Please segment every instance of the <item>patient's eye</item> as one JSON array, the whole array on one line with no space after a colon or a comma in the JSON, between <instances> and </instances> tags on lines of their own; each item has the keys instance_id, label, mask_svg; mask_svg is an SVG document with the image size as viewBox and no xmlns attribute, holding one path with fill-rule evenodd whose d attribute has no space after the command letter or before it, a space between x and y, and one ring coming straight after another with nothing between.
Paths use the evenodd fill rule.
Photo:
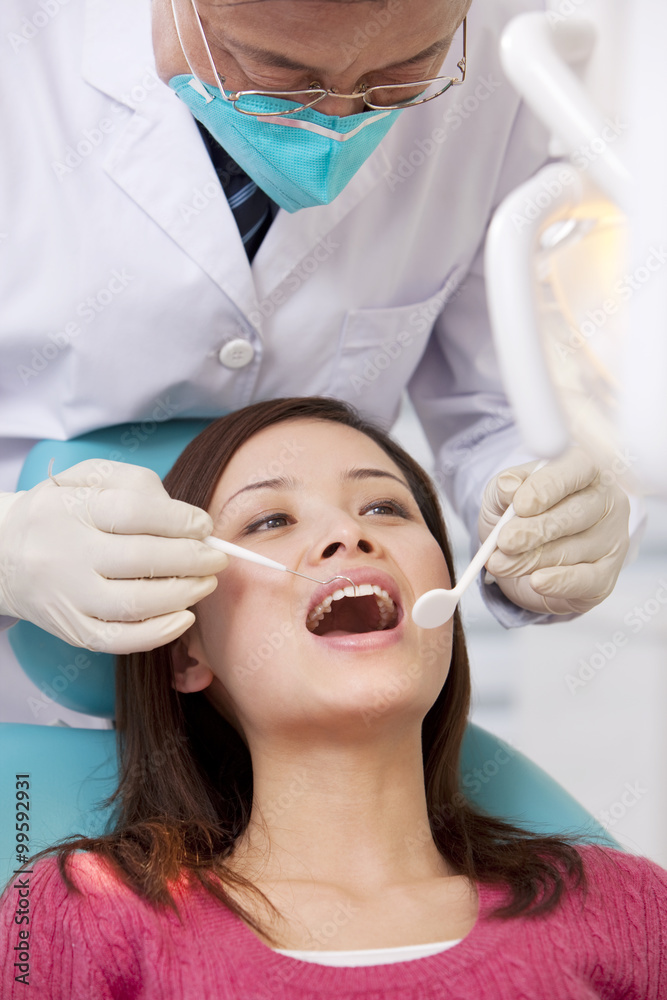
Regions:
<instances>
[{"instance_id":1,"label":"patient's eye","mask_svg":"<svg viewBox=\"0 0 667 1000\"><path fill-rule=\"evenodd\" d=\"M273 513L255 521L246 527L244 531L245 534L258 531L275 529L283 527L292 522L290 516L282 513Z\"/></svg>"},{"instance_id":2,"label":"patient's eye","mask_svg":"<svg viewBox=\"0 0 667 1000\"><path fill-rule=\"evenodd\" d=\"M395 499L384 499L382 500L377 500L368 505L363 509L362 513L378 514L385 516L398 516L404 518L410 518L411 515L405 507Z\"/></svg>"}]
</instances>

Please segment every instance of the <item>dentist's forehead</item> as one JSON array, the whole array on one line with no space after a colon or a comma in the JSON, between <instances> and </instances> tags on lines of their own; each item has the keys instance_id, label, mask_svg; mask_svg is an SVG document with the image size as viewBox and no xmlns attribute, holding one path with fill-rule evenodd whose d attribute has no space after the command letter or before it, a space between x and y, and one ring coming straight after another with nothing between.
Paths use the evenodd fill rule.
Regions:
<instances>
[{"instance_id":1,"label":"dentist's forehead","mask_svg":"<svg viewBox=\"0 0 667 1000\"><path fill-rule=\"evenodd\" d=\"M441 64L471 0L224 0L195 0L209 44L239 61L248 60L250 66L300 72L315 79L350 71L361 75L397 69L408 72L411 64L420 69L428 63ZM191 9L193 0L176 0Z\"/></svg>"},{"instance_id":2,"label":"dentist's forehead","mask_svg":"<svg viewBox=\"0 0 667 1000\"><path fill-rule=\"evenodd\" d=\"M341 44L362 54L367 49L375 49L398 39L409 46L412 38L428 32L431 42L450 43L470 4L470 0L223 0L195 0L197 9L209 29L222 31L227 28L249 25L269 36L273 30L288 26L306 30L315 42L320 40L325 47L340 49ZM180 0L186 7L191 7L193 0Z\"/></svg>"}]
</instances>

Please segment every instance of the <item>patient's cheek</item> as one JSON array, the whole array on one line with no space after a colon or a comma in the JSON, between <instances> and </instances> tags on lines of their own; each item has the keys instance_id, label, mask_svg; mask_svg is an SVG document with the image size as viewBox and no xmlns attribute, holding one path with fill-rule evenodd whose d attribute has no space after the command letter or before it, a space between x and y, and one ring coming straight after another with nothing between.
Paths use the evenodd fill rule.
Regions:
<instances>
[{"instance_id":1,"label":"patient's cheek","mask_svg":"<svg viewBox=\"0 0 667 1000\"><path fill-rule=\"evenodd\" d=\"M214 591L199 602L196 606L195 614L202 629L207 630L220 624L221 617L227 622L233 619L236 613L237 621L242 609L242 600L247 594L248 588L232 569L228 566L217 575L218 585Z\"/></svg>"},{"instance_id":2,"label":"patient's cheek","mask_svg":"<svg viewBox=\"0 0 667 1000\"><path fill-rule=\"evenodd\" d=\"M422 660L425 666L432 668L440 665L444 668L448 665L451 658L452 646L452 629L451 622L434 630L424 630L425 634L422 638Z\"/></svg>"}]
</instances>

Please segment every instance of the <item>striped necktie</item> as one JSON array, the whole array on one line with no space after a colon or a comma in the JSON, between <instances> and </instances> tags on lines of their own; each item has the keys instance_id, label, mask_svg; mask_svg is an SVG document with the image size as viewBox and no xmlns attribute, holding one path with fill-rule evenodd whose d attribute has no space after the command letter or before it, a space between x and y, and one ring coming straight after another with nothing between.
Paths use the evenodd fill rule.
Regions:
<instances>
[{"instance_id":1,"label":"striped necktie","mask_svg":"<svg viewBox=\"0 0 667 1000\"><path fill-rule=\"evenodd\" d=\"M232 159L201 123L197 122L198 127L237 224L249 261L252 261L277 212L277 205L244 172L240 166Z\"/></svg>"}]
</instances>

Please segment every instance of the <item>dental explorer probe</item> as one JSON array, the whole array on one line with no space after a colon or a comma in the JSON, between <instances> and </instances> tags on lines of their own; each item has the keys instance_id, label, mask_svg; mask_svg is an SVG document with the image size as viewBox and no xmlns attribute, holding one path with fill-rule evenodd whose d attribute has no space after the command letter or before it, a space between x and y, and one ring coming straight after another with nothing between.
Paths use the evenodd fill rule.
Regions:
<instances>
[{"instance_id":1,"label":"dental explorer probe","mask_svg":"<svg viewBox=\"0 0 667 1000\"><path fill-rule=\"evenodd\" d=\"M480 547L455 587L451 589L433 589L423 594L415 603L412 610L412 619L420 627L426 629L434 628L444 624L452 617L463 593L475 578L497 546L497 539L502 528L515 514L514 505L511 503ZM547 464L546 459L539 462L532 472L536 472Z\"/></svg>"},{"instance_id":2,"label":"dental explorer probe","mask_svg":"<svg viewBox=\"0 0 667 1000\"><path fill-rule=\"evenodd\" d=\"M214 536L209 536L203 539L204 543L227 554L280 571L288 572L320 585L327 585L338 579L345 580L355 588L353 581L344 576L337 575L326 581L321 581L289 568L276 561L247 549Z\"/></svg>"}]
</instances>

